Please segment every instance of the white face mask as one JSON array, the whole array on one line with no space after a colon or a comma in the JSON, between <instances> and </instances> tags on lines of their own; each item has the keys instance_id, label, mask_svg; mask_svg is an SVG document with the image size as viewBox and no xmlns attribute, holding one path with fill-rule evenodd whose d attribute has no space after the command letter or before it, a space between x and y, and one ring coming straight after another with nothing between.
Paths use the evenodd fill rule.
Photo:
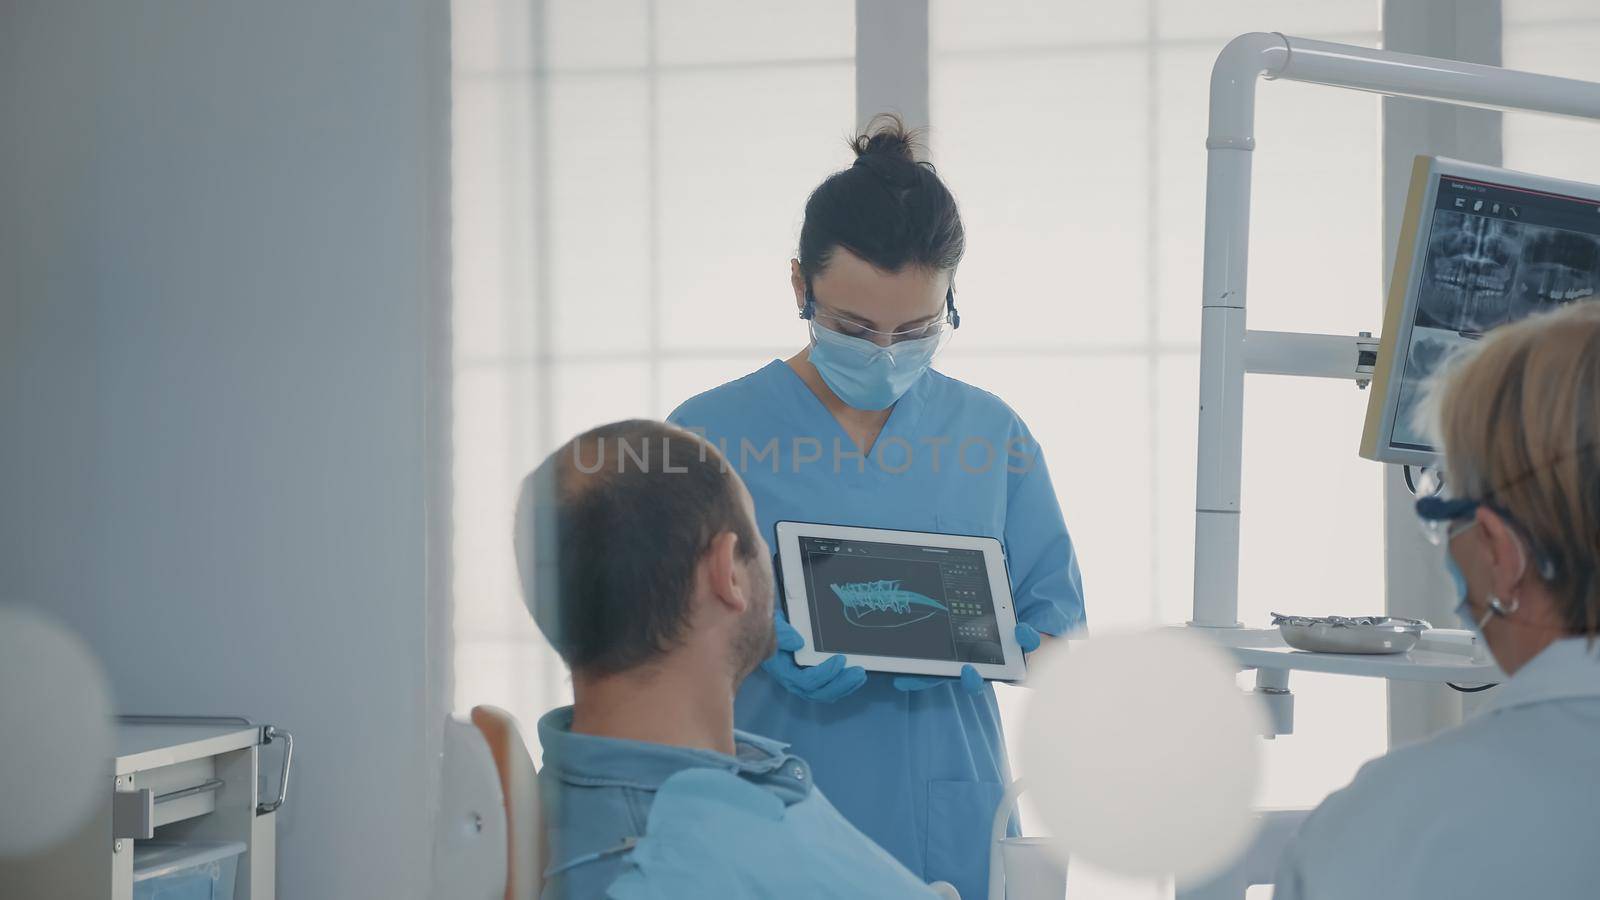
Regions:
<instances>
[{"instance_id":1,"label":"white face mask","mask_svg":"<svg viewBox=\"0 0 1600 900\"><path fill-rule=\"evenodd\" d=\"M1520 602L1513 598L1509 607L1496 597L1489 594L1487 608L1481 619L1474 616L1469 600L1469 586L1447 543L1444 549L1444 564L1456 593L1458 600L1455 612L1464 629L1473 632L1476 637L1483 639L1483 629L1491 619L1497 616L1509 616L1518 610ZM1526 570L1527 556L1519 540L1517 544L1520 558L1518 581Z\"/></svg>"},{"instance_id":2,"label":"white face mask","mask_svg":"<svg viewBox=\"0 0 1600 900\"><path fill-rule=\"evenodd\" d=\"M1469 589L1464 575L1450 553L1446 550L1444 564L1457 594L1458 602L1454 610L1464 629L1474 633L1475 637L1482 639L1482 629L1493 616L1495 612L1493 608L1479 620L1474 617L1468 600Z\"/></svg>"},{"instance_id":3,"label":"white face mask","mask_svg":"<svg viewBox=\"0 0 1600 900\"><path fill-rule=\"evenodd\" d=\"M911 388L928 369L945 340L943 334L898 342L886 348L864 339L838 333L813 321L811 328L813 342L808 356L829 388L845 403L857 409L880 410L892 405Z\"/></svg>"}]
</instances>

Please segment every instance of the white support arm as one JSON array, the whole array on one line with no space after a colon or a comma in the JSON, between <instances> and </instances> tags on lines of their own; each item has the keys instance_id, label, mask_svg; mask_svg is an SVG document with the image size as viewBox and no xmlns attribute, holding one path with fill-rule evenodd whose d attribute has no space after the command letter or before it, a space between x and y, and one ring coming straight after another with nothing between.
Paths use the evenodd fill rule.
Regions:
<instances>
[{"instance_id":1,"label":"white support arm","mask_svg":"<svg viewBox=\"0 0 1600 900\"><path fill-rule=\"evenodd\" d=\"M1600 84L1485 65L1278 35L1287 48L1285 65L1267 76L1397 96L1448 102L1459 105L1510 111L1530 111L1592 119L1600 117Z\"/></svg>"},{"instance_id":2,"label":"white support arm","mask_svg":"<svg viewBox=\"0 0 1600 900\"><path fill-rule=\"evenodd\" d=\"M1244 365L1247 373L1327 378L1356 381L1363 389L1371 380L1379 341L1365 333L1355 337L1332 335L1251 330L1246 332L1244 346Z\"/></svg>"}]
</instances>

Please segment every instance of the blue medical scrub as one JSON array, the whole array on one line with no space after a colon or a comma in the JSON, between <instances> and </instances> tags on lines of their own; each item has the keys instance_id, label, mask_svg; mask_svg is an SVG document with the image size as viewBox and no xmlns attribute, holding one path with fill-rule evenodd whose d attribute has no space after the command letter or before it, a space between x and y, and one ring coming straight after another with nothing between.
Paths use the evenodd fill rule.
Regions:
<instances>
[{"instance_id":1,"label":"blue medical scrub","mask_svg":"<svg viewBox=\"0 0 1600 900\"><path fill-rule=\"evenodd\" d=\"M1045 634L1062 634L1084 626L1083 593L1077 560L1042 456L1025 424L996 396L930 370L896 403L873 448L864 456L811 390L786 363L776 360L756 372L697 396L675 410L670 421L704 434L741 474L753 496L759 525L770 543L775 522L789 520L989 536L1003 539L1018 617ZM800 698L759 669L747 679L736 698L737 727L785 742L810 763L817 783L847 819L926 881L948 880L966 897L986 896L990 824L1010 775L993 688L972 694L952 682L912 694L896 690L889 674L871 673L863 689L831 705Z\"/></svg>"}]
</instances>

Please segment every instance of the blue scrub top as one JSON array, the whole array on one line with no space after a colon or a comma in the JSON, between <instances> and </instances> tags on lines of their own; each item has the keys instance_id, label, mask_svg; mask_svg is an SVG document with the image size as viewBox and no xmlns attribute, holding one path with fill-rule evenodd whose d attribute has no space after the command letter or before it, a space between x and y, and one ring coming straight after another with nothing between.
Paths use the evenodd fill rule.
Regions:
<instances>
[{"instance_id":1,"label":"blue scrub top","mask_svg":"<svg viewBox=\"0 0 1600 900\"><path fill-rule=\"evenodd\" d=\"M776 521L789 520L989 536L1003 540L1018 618L1047 634L1063 634L1085 625L1080 569L1043 457L1023 421L997 396L930 370L897 402L873 448L864 456L811 390L785 362L776 360L747 376L692 398L672 413L670 421L705 435L741 474L753 496L759 525L770 544ZM864 688L832 705L794 695L759 669L747 679L736 698L737 727L785 742L810 763L817 783L849 821L926 881L948 880L966 897L986 896L990 827L1010 774L993 688L972 695L953 683L910 694L893 688L891 674L870 673Z\"/></svg>"}]
</instances>

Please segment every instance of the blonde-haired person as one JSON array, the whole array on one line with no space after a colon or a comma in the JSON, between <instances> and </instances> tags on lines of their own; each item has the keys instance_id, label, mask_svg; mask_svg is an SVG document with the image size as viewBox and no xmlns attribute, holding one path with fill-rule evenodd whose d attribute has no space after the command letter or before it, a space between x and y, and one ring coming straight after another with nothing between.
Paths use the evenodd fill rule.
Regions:
<instances>
[{"instance_id":1,"label":"blonde-haired person","mask_svg":"<svg viewBox=\"0 0 1600 900\"><path fill-rule=\"evenodd\" d=\"M1462 726L1374 761L1312 813L1283 860L1275 898L1564 898L1600 896L1600 659L1595 640L1600 614L1596 580L1600 562L1600 303L1585 303L1497 329L1455 360L1434 385L1427 414L1444 457L1444 490L1418 500L1418 515L1442 549L1465 627L1477 629L1509 679L1486 694L1487 708Z\"/></svg>"}]
</instances>

